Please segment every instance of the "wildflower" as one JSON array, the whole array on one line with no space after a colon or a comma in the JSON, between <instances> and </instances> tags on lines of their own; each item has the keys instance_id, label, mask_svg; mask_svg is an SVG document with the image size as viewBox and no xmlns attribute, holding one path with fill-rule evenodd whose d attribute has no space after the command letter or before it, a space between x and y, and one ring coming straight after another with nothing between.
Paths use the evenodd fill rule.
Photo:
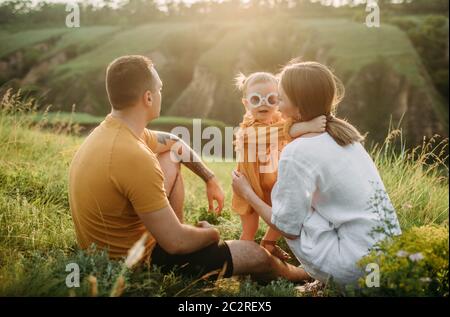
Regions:
<instances>
[{"instance_id":1,"label":"wildflower","mask_svg":"<svg viewBox=\"0 0 450 317\"><path fill-rule=\"evenodd\" d=\"M400 250L395 254L399 257L404 257L408 256L408 252L407 252L403 250Z\"/></svg>"},{"instance_id":2,"label":"wildflower","mask_svg":"<svg viewBox=\"0 0 450 317\"><path fill-rule=\"evenodd\" d=\"M406 209L412 209L413 207L414 206L410 203L406 203L402 206Z\"/></svg>"},{"instance_id":3,"label":"wildflower","mask_svg":"<svg viewBox=\"0 0 450 317\"><path fill-rule=\"evenodd\" d=\"M420 253L411 254L409 257L410 260L414 262L416 262L421 260L425 257L421 254L423 253L418 252Z\"/></svg>"}]
</instances>

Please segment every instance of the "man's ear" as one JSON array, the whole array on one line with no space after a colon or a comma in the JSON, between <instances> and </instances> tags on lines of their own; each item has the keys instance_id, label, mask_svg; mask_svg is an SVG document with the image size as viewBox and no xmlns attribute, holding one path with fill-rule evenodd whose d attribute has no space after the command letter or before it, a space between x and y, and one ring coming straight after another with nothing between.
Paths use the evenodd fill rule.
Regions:
<instances>
[{"instance_id":1,"label":"man's ear","mask_svg":"<svg viewBox=\"0 0 450 317\"><path fill-rule=\"evenodd\" d=\"M152 106L152 95L150 91L148 89L145 93L145 104L149 105L147 106Z\"/></svg>"}]
</instances>

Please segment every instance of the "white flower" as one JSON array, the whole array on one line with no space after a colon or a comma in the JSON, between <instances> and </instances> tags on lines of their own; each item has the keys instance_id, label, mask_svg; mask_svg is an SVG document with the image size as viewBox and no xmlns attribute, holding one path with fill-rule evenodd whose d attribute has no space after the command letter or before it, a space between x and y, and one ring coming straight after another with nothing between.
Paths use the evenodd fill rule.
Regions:
<instances>
[{"instance_id":1,"label":"white flower","mask_svg":"<svg viewBox=\"0 0 450 317\"><path fill-rule=\"evenodd\" d=\"M400 250L395 254L399 257L405 257L409 255L409 253L403 250Z\"/></svg>"},{"instance_id":2,"label":"white flower","mask_svg":"<svg viewBox=\"0 0 450 317\"><path fill-rule=\"evenodd\" d=\"M421 254L423 253L418 252L420 253L411 254L409 257L410 260L414 262L416 262L421 260L425 257Z\"/></svg>"},{"instance_id":3,"label":"white flower","mask_svg":"<svg viewBox=\"0 0 450 317\"><path fill-rule=\"evenodd\" d=\"M431 282L431 279L428 277L423 277L419 279L421 280L419 281L426 282Z\"/></svg>"}]
</instances>

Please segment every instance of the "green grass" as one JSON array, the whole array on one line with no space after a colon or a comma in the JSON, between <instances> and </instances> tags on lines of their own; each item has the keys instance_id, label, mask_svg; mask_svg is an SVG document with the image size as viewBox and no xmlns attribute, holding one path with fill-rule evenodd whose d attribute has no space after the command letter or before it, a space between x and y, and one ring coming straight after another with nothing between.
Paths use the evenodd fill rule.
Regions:
<instances>
[{"instance_id":1,"label":"green grass","mask_svg":"<svg viewBox=\"0 0 450 317\"><path fill-rule=\"evenodd\" d=\"M101 252L90 255L77 248L74 229L70 215L67 192L67 171L72 157L83 139L69 134L56 134L44 131L34 124L27 113L30 105L22 104L13 98L3 100L0 109L0 203L0 295L35 296L92 296L92 283L87 280L90 275L97 277L98 296L108 296L122 269L122 263L108 260ZM388 142L382 146L374 147L371 152L399 216L403 231L413 227L431 224L448 226L448 168L439 162L428 165L424 162L435 153L434 147L425 146L417 151L414 159L410 152L395 153ZM155 268L141 267L134 271L126 271L124 275L126 284L123 296L298 296L293 284L281 279L265 285L260 285L248 279L200 280L180 276L175 272L165 275ZM207 163L217 175L226 193L225 210L220 218L206 212L207 203L203 183L190 171L183 169L186 194L185 212L187 222L193 223L202 218L216 224L223 239L238 239L241 230L238 217L230 212L231 188L230 174L235 163ZM71 291L65 287L65 265L71 262L79 263L81 269L82 283L80 288ZM257 238L263 234L266 225L262 223Z\"/></svg>"}]
</instances>

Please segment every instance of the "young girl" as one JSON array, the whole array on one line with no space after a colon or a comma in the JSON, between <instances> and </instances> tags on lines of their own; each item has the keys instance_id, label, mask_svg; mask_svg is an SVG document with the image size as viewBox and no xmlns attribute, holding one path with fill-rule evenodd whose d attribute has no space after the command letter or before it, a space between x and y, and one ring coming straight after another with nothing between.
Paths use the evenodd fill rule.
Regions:
<instances>
[{"instance_id":1,"label":"young girl","mask_svg":"<svg viewBox=\"0 0 450 317\"><path fill-rule=\"evenodd\" d=\"M246 111L236 137L235 143L238 162L237 170L246 176L255 192L263 201L271 206L271 192L277 178L277 168L279 156L282 149L292 138L308 133L325 131L326 121L326 116L318 117L308 122L293 123L292 119L284 120L278 110L278 80L273 74L265 72L257 72L246 76L240 72L235 79L236 85L243 95L242 102ZM232 209L241 216L242 230L241 240L254 240L259 224L259 216L244 199L233 192L232 203ZM276 245L276 241L280 237L280 233L270 227L261 242L261 246L265 248L274 255L283 260L289 259L289 255Z\"/></svg>"}]
</instances>

